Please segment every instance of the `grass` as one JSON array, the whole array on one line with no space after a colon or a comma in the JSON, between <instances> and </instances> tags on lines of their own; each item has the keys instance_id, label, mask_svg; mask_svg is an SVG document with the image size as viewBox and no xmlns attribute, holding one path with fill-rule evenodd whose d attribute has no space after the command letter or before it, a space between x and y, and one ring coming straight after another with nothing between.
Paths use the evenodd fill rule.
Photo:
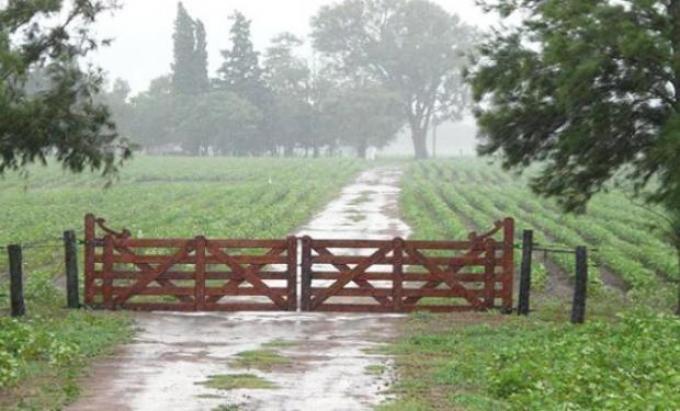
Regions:
<instances>
[{"instance_id":1,"label":"grass","mask_svg":"<svg viewBox=\"0 0 680 411\"><path fill-rule=\"evenodd\" d=\"M400 399L383 406L380 410L511 410L596 409L601 410L676 409L680 406L680 392L676 390L680 377L680 319L645 311L621 314L613 321L592 321L582 326L524 318L506 317L496 322L478 325L456 324L452 316L427 320L412 320L406 328L404 338L393 345L391 351L396 357L400 379L395 388Z\"/></svg>"},{"instance_id":2,"label":"grass","mask_svg":"<svg viewBox=\"0 0 680 411\"><path fill-rule=\"evenodd\" d=\"M271 341L270 341L262 345L263 348L273 349L282 348L289 348L297 345L299 344L295 341L280 339L276 339Z\"/></svg>"},{"instance_id":3,"label":"grass","mask_svg":"<svg viewBox=\"0 0 680 411\"><path fill-rule=\"evenodd\" d=\"M242 352L237 354L235 359L232 364L235 366L243 368L252 368L266 371L278 367L286 366L291 364L291 360L272 349L260 349L256 350Z\"/></svg>"},{"instance_id":4,"label":"grass","mask_svg":"<svg viewBox=\"0 0 680 411\"><path fill-rule=\"evenodd\" d=\"M0 374L4 387L0 391L0 410L61 410L61 405L73 401L79 394L79 379L89 363L93 358L110 352L114 346L127 340L130 335L130 321L125 314L108 314L85 311L68 311L55 306L50 309L33 306L26 318L20 319L0 318Z\"/></svg>"},{"instance_id":5,"label":"grass","mask_svg":"<svg viewBox=\"0 0 680 411\"><path fill-rule=\"evenodd\" d=\"M224 374L222 375L213 375L208 377L208 380L197 383L208 388L219 390L252 389L274 389L278 388L277 385L267 380L253 374Z\"/></svg>"},{"instance_id":6,"label":"grass","mask_svg":"<svg viewBox=\"0 0 680 411\"><path fill-rule=\"evenodd\" d=\"M387 367L383 365L375 364L371 364L373 365L366 366L365 369L366 372L371 375L382 375L387 369Z\"/></svg>"}]
</instances>

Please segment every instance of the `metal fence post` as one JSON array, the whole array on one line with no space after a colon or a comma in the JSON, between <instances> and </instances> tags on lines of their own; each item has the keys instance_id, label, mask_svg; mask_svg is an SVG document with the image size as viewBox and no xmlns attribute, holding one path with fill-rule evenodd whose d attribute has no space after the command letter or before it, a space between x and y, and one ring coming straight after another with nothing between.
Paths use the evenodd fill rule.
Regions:
<instances>
[{"instance_id":1,"label":"metal fence post","mask_svg":"<svg viewBox=\"0 0 680 411\"><path fill-rule=\"evenodd\" d=\"M23 290L23 272L22 249L20 245L9 245L7 249L9 257L10 279L11 316L16 317L25 315L25 306Z\"/></svg>"},{"instance_id":2,"label":"metal fence post","mask_svg":"<svg viewBox=\"0 0 680 411\"><path fill-rule=\"evenodd\" d=\"M522 258L520 272L519 297L518 306L518 315L528 315L530 310L530 300L531 278L532 263L533 243L533 230L523 230L522 253Z\"/></svg>"},{"instance_id":3,"label":"metal fence post","mask_svg":"<svg viewBox=\"0 0 680 411\"><path fill-rule=\"evenodd\" d=\"M584 322L585 318L587 288L588 272L588 260L586 247L581 246L576 248L576 270L575 285L571 321L573 324L580 324Z\"/></svg>"}]
</instances>

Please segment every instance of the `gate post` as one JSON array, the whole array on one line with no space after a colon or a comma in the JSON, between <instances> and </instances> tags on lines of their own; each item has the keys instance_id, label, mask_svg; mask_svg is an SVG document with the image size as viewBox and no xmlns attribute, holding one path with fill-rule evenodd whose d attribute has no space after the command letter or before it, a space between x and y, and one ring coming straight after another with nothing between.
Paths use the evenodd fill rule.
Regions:
<instances>
[{"instance_id":1,"label":"gate post","mask_svg":"<svg viewBox=\"0 0 680 411\"><path fill-rule=\"evenodd\" d=\"M103 298L103 303L105 308L110 310L114 309L113 298L113 248L114 248L112 235L108 234L104 237L103 264L102 276L103 280L102 290Z\"/></svg>"},{"instance_id":2,"label":"gate post","mask_svg":"<svg viewBox=\"0 0 680 411\"><path fill-rule=\"evenodd\" d=\"M199 236L195 238L195 254L196 258L195 263L195 290L194 288L195 293L194 297L195 303L195 310L201 311L205 309L206 297L205 299L206 271L206 252L207 239L203 236Z\"/></svg>"},{"instance_id":3,"label":"gate post","mask_svg":"<svg viewBox=\"0 0 680 411\"><path fill-rule=\"evenodd\" d=\"M504 221L504 238L502 268L503 266L502 283L502 297L503 301L502 306L502 311L505 313L511 313L513 308L513 291L514 269L514 219L510 218L506 218Z\"/></svg>"},{"instance_id":4,"label":"gate post","mask_svg":"<svg viewBox=\"0 0 680 411\"><path fill-rule=\"evenodd\" d=\"M85 305L92 305L94 301L94 282L95 260L95 217L91 214L87 214L85 217L85 228L84 232L85 236L84 251L84 294L85 292L84 301Z\"/></svg>"},{"instance_id":5,"label":"gate post","mask_svg":"<svg viewBox=\"0 0 680 411\"><path fill-rule=\"evenodd\" d=\"M297 311L297 239L294 235L287 238L287 293L288 311Z\"/></svg>"},{"instance_id":6,"label":"gate post","mask_svg":"<svg viewBox=\"0 0 680 411\"><path fill-rule=\"evenodd\" d=\"M496 260L495 256L496 252L496 241L490 238L485 241L485 260L484 283L484 294L485 306L488 310L494 308L495 298L495 287L496 281L495 274Z\"/></svg>"},{"instance_id":7,"label":"gate post","mask_svg":"<svg viewBox=\"0 0 680 411\"><path fill-rule=\"evenodd\" d=\"M301 269L301 311L310 311L311 307L311 285L312 281L311 274L311 255L312 239L308 236L304 236L302 240Z\"/></svg>"},{"instance_id":8,"label":"gate post","mask_svg":"<svg viewBox=\"0 0 680 411\"><path fill-rule=\"evenodd\" d=\"M533 230L524 230L523 234L522 251L522 257L520 277L518 309L518 315L528 315L530 310L530 300L531 278L533 247Z\"/></svg>"},{"instance_id":9,"label":"gate post","mask_svg":"<svg viewBox=\"0 0 680 411\"><path fill-rule=\"evenodd\" d=\"M403 248L404 240L398 237L393 240L393 296L392 294L393 302L393 310L400 313L403 309L403 256Z\"/></svg>"}]
</instances>

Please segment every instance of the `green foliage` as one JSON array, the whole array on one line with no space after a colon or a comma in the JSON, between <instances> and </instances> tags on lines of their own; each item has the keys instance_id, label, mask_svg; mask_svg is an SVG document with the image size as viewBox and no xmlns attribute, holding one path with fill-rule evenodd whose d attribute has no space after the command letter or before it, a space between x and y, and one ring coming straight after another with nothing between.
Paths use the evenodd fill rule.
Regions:
<instances>
[{"instance_id":1,"label":"green foliage","mask_svg":"<svg viewBox=\"0 0 680 411\"><path fill-rule=\"evenodd\" d=\"M418 330L394 345L392 351L397 355L398 371L402 377L396 386L401 398L386 409L400 409L399 404L420 404L420 409L446 409L462 407L471 410L558 410L619 410L674 409L680 407L680 396L676 388L680 377L680 346L676 343L680 337L680 321L670 316L642 311L625 313L608 322L594 321L582 326L513 318L503 325L452 326L445 330L436 330L438 319L419 321ZM438 391L449 395L432 395Z\"/></svg>"},{"instance_id":2,"label":"green foliage","mask_svg":"<svg viewBox=\"0 0 680 411\"><path fill-rule=\"evenodd\" d=\"M668 316L651 314L633 315L622 315L619 323L593 322L575 329L558 326L535 330L529 330L520 337L497 349L486 364L489 393L498 398L503 399L514 409L555 409L559 408L616 410L631 409L673 409L680 406L680 394L677 389L680 378L680 346L676 343L680 337L680 321Z\"/></svg>"},{"instance_id":3,"label":"green foliage","mask_svg":"<svg viewBox=\"0 0 680 411\"><path fill-rule=\"evenodd\" d=\"M222 51L224 62L218 71L220 76L218 87L233 93L250 103L260 111L261 120L255 129L249 133L247 144L236 153L240 155L253 154L260 154L272 150L271 138L267 121L271 116L272 96L263 79L263 72L259 60L259 54L254 48L251 38L250 26L251 22L238 10L229 19L233 21L230 31L231 48Z\"/></svg>"},{"instance_id":4,"label":"green foliage","mask_svg":"<svg viewBox=\"0 0 680 411\"><path fill-rule=\"evenodd\" d=\"M110 173L116 170L120 160L130 157L130 150L125 141L118 138L107 107L94 99L102 86L102 73L94 68L82 69L78 61L100 46L101 42L92 35L89 29L100 13L113 7L110 1L81 1L74 2L72 7L65 6L63 1L12 1L0 10L0 174L8 170L20 169L36 161L44 162L47 155L52 153L65 168L78 172L86 168Z\"/></svg>"},{"instance_id":5,"label":"green foliage","mask_svg":"<svg viewBox=\"0 0 680 411\"><path fill-rule=\"evenodd\" d=\"M19 380L33 376L36 364L45 372L49 369L59 370L65 373L76 370L86 358L95 356L128 336L129 322L122 316L106 316L85 312L68 312L50 305L52 312L45 311L38 309L39 314L31 314L25 319L16 319L0 316L0 380L0 392L12 388ZM59 385L67 383L63 380Z\"/></svg>"},{"instance_id":6,"label":"green foliage","mask_svg":"<svg viewBox=\"0 0 680 411\"><path fill-rule=\"evenodd\" d=\"M680 1L628 0L620 2L547 0L549 1L488 2L487 7L507 15L514 15L522 22L507 29L495 31L482 47L478 64L471 70L470 79L478 105L477 118L484 140L479 150L484 155L501 154L505 167L522 169L533 163L541 163L541 171L533 176L531 186L537 193L557 198L561 206L569 211L583 211L595 193L606 191L614 179L633 185L636 194L648 203L664 205L668 216L664 224L680 259L680 203L680 170L677 159L680 149L678 111L680 104ZM680 315L680 290L677 310Z\"/></svg>"},{"instance_id":7,"label":"green foliage","mask_svg":"<svg viewBox=\"0 0 680 411\"><path fill-rule=\"evenodd\" d=\"M193 20L183 5L180 1L175 22L173 38L174 60L172 66L172 78L173 90L176 94L191 95L206 91L208 87L206 37L205 28L201 20Z\"/></svg>"}]
</instances>

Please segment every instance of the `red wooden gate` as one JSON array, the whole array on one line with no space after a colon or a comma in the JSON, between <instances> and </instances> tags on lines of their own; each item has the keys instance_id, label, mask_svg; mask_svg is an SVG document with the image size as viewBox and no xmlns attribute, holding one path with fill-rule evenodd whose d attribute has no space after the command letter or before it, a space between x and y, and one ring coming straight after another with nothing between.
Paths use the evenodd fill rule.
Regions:
<instances>
[{"instance_id":1,"label":"red wooden gate","mask_svg":"<svg viewBox=\"0 0 680 411\"><path fill-rule=\"evenodd\" d=\"M514 266L513 257L514 222L511 218L498 223L493 230L482 235L471 234L468 241L410 241L397 238L392 241L360 240L319 240L306 237L302 239L302 280L301 309L311 311L406 312L418 310L441 312L491 309L497 307L509 312L512 308L512 294ZM498 232L503 236L500 240L493 239Z\"/></svg>"},{"instance_id":2,"label":"red wooden gate","mask_svg":"<svg viewBox=\"0 0 680 411\"><path fill-rule=\"evenodd\" d=\"M193 311L280 310L297 310L297 239L291 236L285 240L215 240L198 237L191 239L133 239L128 231L116 232L107 227L104 220L88 215L85 220L85 304L92 306L113 309ZM97 228L102 231L102 236L97 236Z\"/></svg>"},{"instance_id":3,"label":"red wooden gate","mask_svg":"<svg viewBox=\"0 0 680 411\"><path fill-rule=\"evenodd\" d=\"M297 238L289 237L284 240L212 240L201 236L190 239L134 239L127 230L117 232L107 227L104 220L88 214L85 219L85 304L110 309L191 311L282 310L297 311ZM420 310L443 312L499 308L505 311L512 310L514 268L513 255L514 221L509 218L496 224L494 229L482 235L472 233L467 241L414 241L397 238L393 240L322 240L303 237L301 253L301 310L306 311L404 312Z\"/></svg>"}]
</instances>

